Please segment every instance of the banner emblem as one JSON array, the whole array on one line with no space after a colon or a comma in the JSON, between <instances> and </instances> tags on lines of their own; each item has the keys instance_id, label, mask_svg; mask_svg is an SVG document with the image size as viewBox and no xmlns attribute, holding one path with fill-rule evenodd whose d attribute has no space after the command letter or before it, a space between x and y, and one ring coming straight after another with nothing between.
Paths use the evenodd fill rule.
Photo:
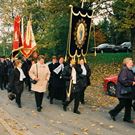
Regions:
<instances>
[{"instance_id":1,"label":"banner emblem","mask_svg":"<svg viewBox=\"0 0 135 135\"><path fill-rule=\"evenodd\" d=\"M81 19L81 21L80 19L76 25L76 26L74 34L75 37L74 37L76 45L77 45L77 48L81 49L86 40L87 34L87 23L86 25L85 20Z\"/></svg>"}]
</instances>

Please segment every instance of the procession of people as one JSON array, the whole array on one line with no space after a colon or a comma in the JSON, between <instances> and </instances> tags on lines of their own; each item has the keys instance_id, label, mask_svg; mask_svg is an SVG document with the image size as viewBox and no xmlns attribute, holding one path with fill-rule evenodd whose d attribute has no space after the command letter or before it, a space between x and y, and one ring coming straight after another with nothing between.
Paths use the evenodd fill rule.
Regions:
<instances>
[{"instance_id":1,"label":"procession of people","mask_svg":"<svg viewBox=\"0 0 135 135\"><path fill-rule=\"evenodd\" d=\"M67 111L67 108L69 104L73 99L75 103L73 112L77 114L78 114L82 113L79 111L79 105L80 103L84 104L85 102L85 95L84 97L85 90L90 83L90 79L91 71L88 65L85 63L83 58L80 58L78 62L74 60L75 59L68 57L70 58L66 61L65 61L63 56L59 56L58 59L56 56L52 56L52 60L49 64L45 64L46 60L44 55L39 55L36 59L36 61L32 59L27 59L24 57L19 57L16 59L12 61L10 59L3 57L0 58L0 85L1 90L7 89L9 99L14 101L14 98L16 103L19 108L22 108L22 104L21 102L23 99L22 100L21 96L24 90L24 86L29 91L35 94L35 103L36 109L38 112L42 111L43 106L42 105L44 94L44 92L48 91L48 95L47 97L50 103L51 104L55 104L55 100L60 100L64 111ZM70 87L69 85L70 82Z\"/></svg>"},{"instance_id":2,"label":"procession of people","mask_svg":"<svg viewBox=\"0 0 135 135\"><path fill-rule=\"evenodd\" d=\"M85 104L85 91L87 87L91 84L90 79L91 74L91 70L89 66L85 61L84 57L77 59L70 57L65 61L63 56L57 57L52 55L51 63L47 64L45 56L39 54L36 59L37 60L31 59L27 59L23 57L15 59L16 60L12 61L8 58L0 57L0 90L7 90L9 99L15 102L18 108L22 108L22 104L23 98L22 100L21 96L24 90L24 85L30 93L31 92L35 94L35 107L38 112L41 112L43 107L42 104L45 92L47 92L47 98L50 104L56 104L55 100L60 100L62 107L63 111L67 111L69 106L72 101L74 101L73 113L77 114L81 114L79 107L80 103L83 105ZM125 58L123 61L123 65L118 77L116 96L119 100L119 104L113 109L109 111L110 118L114 121L116 121L116 117L124 107L125 108L125 112L123 120L124 122L135 123L135 122L132 118L131 113L132 107L134 111L135 109L134 103L135 97L134 90L135 80L134 73L132 69L133 67L133 62L132 58Z\"/></svg>"}]
</instances>

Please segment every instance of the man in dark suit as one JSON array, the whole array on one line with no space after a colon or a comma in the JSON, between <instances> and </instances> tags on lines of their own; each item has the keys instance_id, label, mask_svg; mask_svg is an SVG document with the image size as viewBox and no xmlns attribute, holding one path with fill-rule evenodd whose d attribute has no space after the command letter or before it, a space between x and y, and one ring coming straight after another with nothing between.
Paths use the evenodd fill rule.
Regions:
<instances>
[{"instance_id":1,"label":"man in dark suit","mask_svg":"<svg viewBox=\"0 0 135 135\"><path fill-rule=\"evenodd\" d=\"M4 57L1 57L0 62L0 87L2 91L5 87L6 89L7 79L7 74L8 70L7 69L7 65L4 59Z\"/></svg>"},{"instance_id":2,"label":"man in dark suit","mask_svg":"<svg viewBox=\"0 0 135 135\"><path fill-rule=\"evenodd\" d=\"M53 99L52 99L54 96L54 91L53 87L55 78L55 73L53 71L58 65L57 61L57 57L55 56L53 56L52 59L52 64L51 62L48 66L51 73L49 81L48 90L48 100L50 97L50 104L53 104Z\"/></svg>"},{"instance_id":3,"label":"man in dark suit","mask_svg":"<svg viewBox=\"0 0 135 135\"><path fill-rule=\"evenodd\" d=\"M25 83L28 88L29 91L31 91L31 85L29 73L28 73L30 69L31 65L31 61L24 57L23 56L22 65L22 69L26 77L24 80Z\"/></svg>"},{"instance_id":4,"label":"man in dark suit","mask_svg":"<svg viewBox=\"0 0 135 135\"><path fill-rule=\"evenodd\" d=\"M78 111L80 99L81 86L82 88L81 83L82 85L80 78L80 74L82 73L82 69L80 68L79 67L76 63L75 65L75 61L72 59L68 60L70 61L70 64L66 66L65 67L62 73L62 77L64 78L66 82L67 98L70 98L64 103L63 108L64 112L65 111L67 110L67 106L74 100L74 108L73 112L77 114L81 114L80 113L79 109Z\"/></svg>"},{"instance_id":5,"label":"man in dark suit","mask_svg":"<svg viewBox=\"0 0 135 135\"><path fill-rule=\"evenodd\" d=\"M58 100L62 100L62 102L65 102L66 97L65 82L65 81L62 77L62 72L64 68L65 65L64 60L64 59L61 55L59 58L58 64L57 62L54 66L53 64L53 70L52 72L53 76L51 80L52 83L51 88L50 102L52 105L53 101L54 98Z\"/></svg>"}]
</instances>

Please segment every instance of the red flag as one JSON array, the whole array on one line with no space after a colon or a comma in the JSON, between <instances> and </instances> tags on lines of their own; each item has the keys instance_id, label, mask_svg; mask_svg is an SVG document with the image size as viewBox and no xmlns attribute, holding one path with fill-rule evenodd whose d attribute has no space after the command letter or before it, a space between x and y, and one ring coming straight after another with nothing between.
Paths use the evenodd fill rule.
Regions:
<instances>
[{"instance_id":1,"label":"red flag","mask_svg":"<svg viewBox=\"0 0 135 135\"><path fill-rule=\"evenodd\" d=\"M22 47L22 42L20 29L20 25L21 17L20 16L16 16L14 20L14 31L13 36L14 34L13 38L12 51L12 57L16 57L19 52L19 51Z\"/></svg>"},{"instance_id":2,"label":"red flag","mask_svg":"<svg viewBox=\"0 0 135 135\"><path fill-rule=\"evenodd\" d=\"M22 54L27 58L31 55L36 48L36 44L34 34L32 29L32 25L30 19L27 24L27 26L24 40L23 49L21 51Z\"/></svg>"}]
</instances>

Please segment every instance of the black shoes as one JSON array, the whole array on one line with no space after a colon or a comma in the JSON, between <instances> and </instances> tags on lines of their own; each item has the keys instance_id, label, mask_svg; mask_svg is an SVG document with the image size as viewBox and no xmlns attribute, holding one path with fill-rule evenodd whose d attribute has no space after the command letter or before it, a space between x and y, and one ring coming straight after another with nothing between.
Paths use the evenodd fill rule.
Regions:
<instances>
[{"instance_id":1,"label":"black shoes","mask_svg":"<svg viewBox=\"0 0 135 135\"><path fill-rule=\"evenodd\" d=\"M127 122L133 124L135 123L135 121L131 120L129 120L123 119L124 122Z\"/></svg>"},{"instance_id":2,"label":"black shoes","mask_svg":"<svg viewBox=\"0 0 135 135\"><path fill-rule=\"evenodd\" d=\"M84 106L85 102L86 101L81 101L81 105L82 103Z\"/></svg>"},{"instance_id":3,"label":"black shoes","mask_svg":"<svg viewBox=\"0 0 135 135\"><path fill-rule=\"evenodd\" d=\"M74 113L79 114L81 114L81 112L77 110L78 111L74 111Z\"/></svg>"},{"instance_id":4,"label":"black shoes","mask_svg":"<svg viewBox=\"0 0 135 135\"><path fill-rule=\"evenodd\" d=\"M50 104L53 104L53 100L51 98L50 100Z\"/></svg>"},{"instance_id":5,"label":"black shoes","mask_svg":"<svg viewBox=\"0 0 135 135\"><path fill-rule=\"evenodd\" d=\"M43 107L41 106L39 107L37 107L37 111L40 112L41 112L41 111Z\"/></svg>"},{"instance_id":6,"label":"black shoes","mask_svg":"<svg viewBox=\"0 0 135 135\"><path fill-rule=\"evenodd\" d=\"M110 116L113 121L117 121L116 120L115 116L112 115L110 111L109 112Z\"/></svg>"},{"instance_id":7,"label":"black shoes","mask_svg":"<svg viewBox=\"0 0 135 135\"><path fill-rule=\"evenodd\" d=\"M50 99L50 96L48 94L47 99Z\"/></svg>"},{"instance_id":8,"label":"black shoes","mask_svg":"<svg viewBox=\"0 0 135 135\"><path fill-rule=\"evenodd\" d=\"M63 110L66 111L67 111L67 106L65 105L63 105Z\"/></svg>"},{"instance_id":9,"label":"black shoes","mask_svg":"<svg viewBox=\"0 0 135 135\"><path fill-rule=\"evenodd\" d=\"M21 104L18 104L18 108L22 108Z\"/></svg>"}]
</instances>

